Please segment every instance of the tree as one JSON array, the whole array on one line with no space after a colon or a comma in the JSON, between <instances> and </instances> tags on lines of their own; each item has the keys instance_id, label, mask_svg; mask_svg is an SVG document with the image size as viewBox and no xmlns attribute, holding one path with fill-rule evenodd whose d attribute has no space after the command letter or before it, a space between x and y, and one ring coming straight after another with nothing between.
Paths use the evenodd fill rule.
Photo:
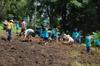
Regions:
<instances>
[{"instance_id":1,"label":"tree","mask_svg":"<svg viewBox=\"0 0 100 66\"><path fill-rule=\"evenodd\" d=\"M0 15L1 19L3 19L7 17L8 17L9 14L11 14L18 17L19 16L25 16L25 12L26 12L25 8L27 4L28 0L1 0L0 3L0 12L1 10Z\"/></svg>"},{"instance_id":2,"label":"tree","mask_svg":"<svg viewBox=\"0 0 100 66\"><path fill-rule=\"evenodd\" d=\"M32 16L35 15L37 15L37 17L35 16L36 20L41 19L40 21L44 21L42 20L48 17L50 18L50 26L53 27L58 27L54 25L60 25L64 32L66 32L66 30L71 30L77 27L78 28L79 28L85 31L94 31L98 29L100 29L99 25L100 23L99 24L100 18L100 1L94 0L0 0L0 19L4 19L4 18L8 17L9 14L17 17L18 19L21 16L23 18L27 16L30 16L30 19L32 19ZM36 1L40 3L42 5L38 6L35 6L34 4ZM59 22L60 24L57 23L57 18L60 17L61 17L61 21ZM41 15L45 17L44 18L42 17L41 16ZM87 29L87 28L91 28L92 29Z\"/></svg>"}]
</instances>

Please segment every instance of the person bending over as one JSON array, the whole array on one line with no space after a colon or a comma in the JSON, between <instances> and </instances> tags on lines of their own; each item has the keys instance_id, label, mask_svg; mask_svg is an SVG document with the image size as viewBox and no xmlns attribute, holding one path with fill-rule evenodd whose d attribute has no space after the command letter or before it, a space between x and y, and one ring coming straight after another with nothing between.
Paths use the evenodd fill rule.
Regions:
<instances>
[{"instance_id":1,"label":"person bending over","mask_svg":"<svg viewBox=\"0 0 100 66\"><path fill-rule=\"evenodd\" d=\"M25 33L24 40L31 40L33 33L34 35L34 30L32 29L29 29L25 30L25 31L24 35Z\"/></svg>"},{"instance_id":2,"label":"person bending over","mask_svg":"<svg viewBox=\"0 0 100 66\"><path fill-rule=\"evenodd\" d=\"M64 34L64 41L65 39L64 43L67 44L73 44L74 43L74 39L69 35Z\"/></svg>"}]
</instances>

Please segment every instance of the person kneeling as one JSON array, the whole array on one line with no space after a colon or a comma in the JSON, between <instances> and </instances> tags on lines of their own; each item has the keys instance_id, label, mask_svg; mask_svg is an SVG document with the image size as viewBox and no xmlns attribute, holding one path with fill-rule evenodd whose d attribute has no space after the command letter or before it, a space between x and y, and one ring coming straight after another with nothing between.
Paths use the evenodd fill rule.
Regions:
<instances>
[{"instance_id":1,"label":"person kneeling","mask_svg":"<svg viewBox=\"0 0 100 66\"><path fill-rule=\"evenodd\" d=\"M73 44L74 43L74 39L69 35L65 35L63 36L67 38L63 38L65 39L64 44Z\"/></svg>"}]
</instances>

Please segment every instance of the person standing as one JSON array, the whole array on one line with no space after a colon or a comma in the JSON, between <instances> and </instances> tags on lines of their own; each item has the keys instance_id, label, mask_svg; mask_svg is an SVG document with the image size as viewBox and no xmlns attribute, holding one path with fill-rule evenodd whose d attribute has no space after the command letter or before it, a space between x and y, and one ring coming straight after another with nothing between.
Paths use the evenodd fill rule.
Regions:
<instances>
[{"instance_id":1,"label":"person standing","mask_svg":"<svg viewBox=\"0 0 100 66\"><path fill-rule=\"evenodd\" d=\"M84 37L82 35L82 31L79 31L78 41L81 45L82 41L82 37Z\"/></svg>"},{"instance_id":2,"label":"person standing","mask_svg":"<svg viewBox=\"0 0 100 66\"><path fill-rule=\"evenodd\" d=\"M52 28L51 33L52 31L52 39L55 40L56 36L55 37L56 33L56 28Z\"/></svg>"},{"instance_id":3,"label":"person standing","mask_svg":"<svg viewBox=\"0 0 100 66\"><path fill-rule=\"evenodd\" d=\"M91 49L92 38L90 34L88 34L85 39L86 49L87 53L89 53Z\"/></svg>"},{"instance_id":4,"label":"person standing","mask_svg":"<svg viewBox=\"0 0 100 66\"><path fill-rule=\"evenodd\" d=\"M79 35L80 35L77 28L73 31L72 35L72 39L73 38L75 43L78 43L79 41Z\"/></svg>"},{"instance_id":5,"label":"person standing","mask_svg":"<svg viewBox=\"0 0 100 66\"><path fill-rule=\"evenodd\" d=\"M25 20L22 20L21 27L21 34L25 35L24 34L24 33L27 27L27 24Z\"/></svg>"},{"instance_id":6,"label":"person standing","mask_svg":"<svg viewBox=\"0 0 100 66\"><path fill-rule=\"evenodd\" d=\"M19 26L19 21L17 20L15 20L16 32L16 34L18 34Z\"/></svg>"},{"instance_id":7,"label":"person standing","mask_svg":"<svg viewBox=\"0 0 100 66\"><path fill-rule=\"evenodd\" d=\"M58 29L56 27L56 30L54 36L56 41L58 42L59 37L60 33Z\"/></svg>"},{"instance_id":8,"label":"person standing","mask_svg":"<svg viewBox=\"0 0 100 66\"><path fill-rule=\"evenodd\" d=\"M47 45L49 38L48 28L44 28L42 33L43 37L43 40L45 41L45 45L46 43Z\"/></svg>"},{"instance_id":9,"label":"person standing","mask_svg":"<svg viewBox=\"0 0 100 66\"><path fill-rule=\"evenodd\" d=\"M12 40L12 34L13 22L15 21L11 20L8 20L7 25L7 34L8 32L7 40L10 41Z\"/></svg>"}]
</instances>

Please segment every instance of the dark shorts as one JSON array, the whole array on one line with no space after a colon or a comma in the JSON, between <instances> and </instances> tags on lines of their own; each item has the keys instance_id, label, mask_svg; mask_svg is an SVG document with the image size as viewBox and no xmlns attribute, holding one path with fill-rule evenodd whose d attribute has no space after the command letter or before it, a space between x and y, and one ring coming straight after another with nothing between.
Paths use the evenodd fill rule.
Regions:
<instances>
[{"instance_id":1,"label":"dark shorts","mask_svg":"<svg viewBox=\"0 0 100 66\"><path fill-rule=\"evenodd\" d=\"M44 37L43 39L44 41L48 41L48 37Z\"/></svg>"},{"instance_id":2,"label":"dark shorts","mask_svg":"<svg viewBox=\"0 0 100 66\"><path fill-rule=\"evenodd\" d=\"M21 32L25 32L26 29L21 29Z\"/></svg>"},{"instance_id":3,"label":"dark shorts","mask_svg":"<svg viewBox=\"0 0 100 66\"><path fill-rule=\"evenodd\" d=\"M92 47L86 47L86 51L89 52L90 52L91 48Z\"/></svg>"}]
</instances>

